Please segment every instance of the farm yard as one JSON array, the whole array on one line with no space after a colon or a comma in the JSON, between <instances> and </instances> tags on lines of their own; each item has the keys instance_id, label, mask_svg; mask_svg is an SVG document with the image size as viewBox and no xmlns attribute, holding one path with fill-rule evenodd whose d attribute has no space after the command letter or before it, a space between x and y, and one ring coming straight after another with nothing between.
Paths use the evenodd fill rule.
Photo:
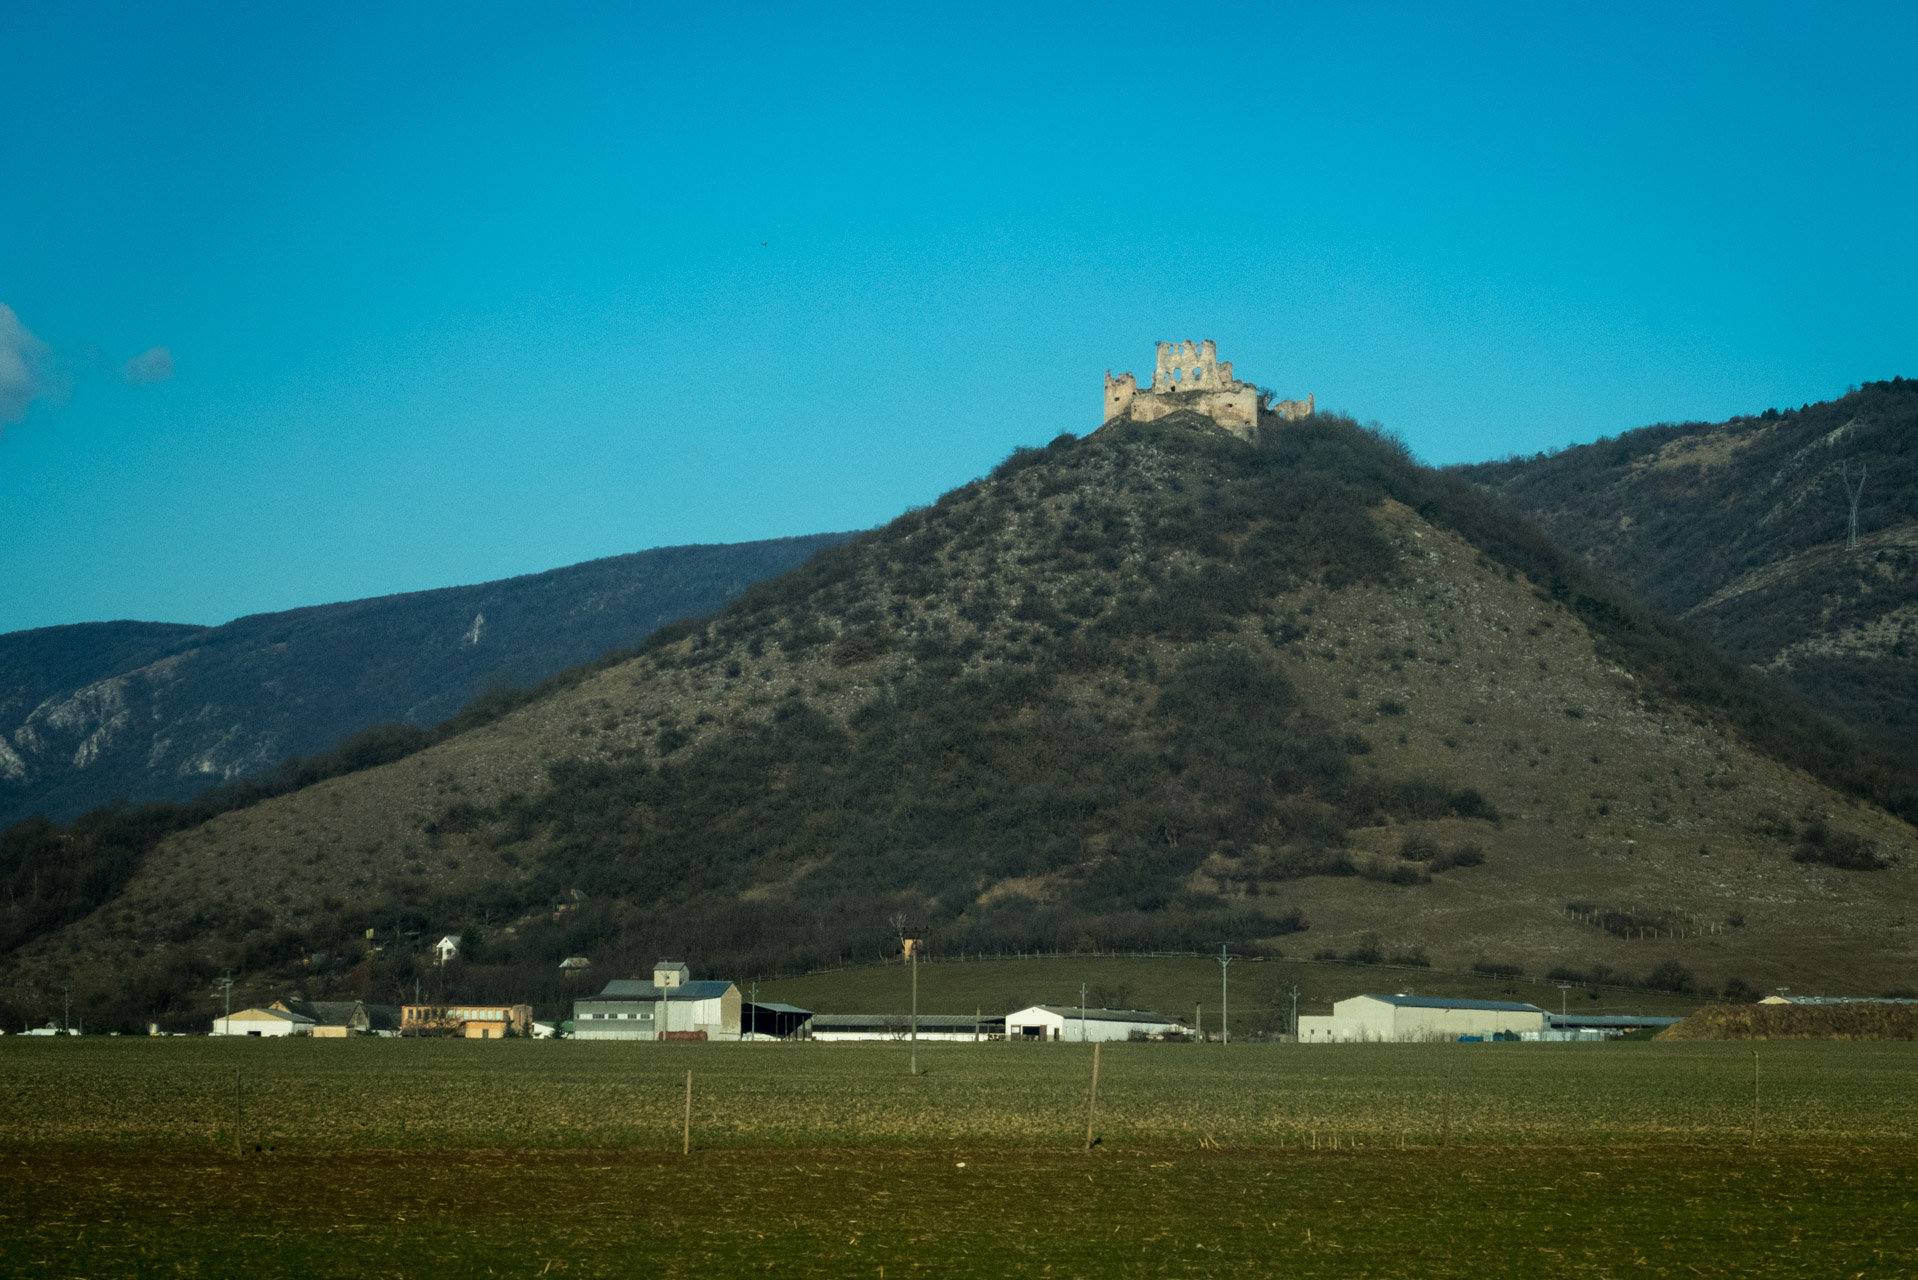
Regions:
<instances>
[{"instance_id":1,"label":"farm yard","mask_svg":"<svg viewBox=\"0 0 1918 1280\"><path fill-rule=\"evenodd\" d=\"M0 1053L0 1273L116 1275L879 1275L1303 1275L1512 1276L1550 1270L1688 1275L1901 1274L1918 1266L1909 1206L1918 1195L1916 1046L1906 1043L1674 1043L1312 1046L1113 1044L1102 1047L1094 1150L1084 1152L1092 1051L1075 1044L921 1045L922 1076L906 1075L904 1045L732 1044L649 1046L552 1042L7 1039ZM686 1071L694 1080L690 1155L683 1155ZM1752 1047L1759 1051L1758 1145L1753 1146Z\"/></svg>"}]
</instances>

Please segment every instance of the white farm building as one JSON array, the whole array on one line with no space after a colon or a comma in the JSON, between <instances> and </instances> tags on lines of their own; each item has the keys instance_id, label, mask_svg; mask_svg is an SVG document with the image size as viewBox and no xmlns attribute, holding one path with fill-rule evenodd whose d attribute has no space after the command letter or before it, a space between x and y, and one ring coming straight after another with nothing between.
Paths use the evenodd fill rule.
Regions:
<instances>
[{"instance_id":1,"label":"white farm building","mask_svg":"<svg viewBox=\"0 0 1918 1280\"><path fill-rule=\"evenodd\" d=\"M1157 1039L1168 1036L1183 1037L1191 1035L1191 1028L1186 1024L1152 1011L1036 1005L1005 1016L1006 1035L1010 1039L1080 1042L1091 1041L1124 1041L1135 1037Z\"/></svg>"},{"instance_id":2,"label":"white farm building","mask_svg":"<svg viewBox=\"0 0 1918 1280\"><path fill-rule=\"evenodd\" d=\"M214 1019L211 1034L217 1036L273 1037L296 1035L312 1035L317 1019L280 1007L247 1009Z\"/></svg>"},{"instance_id":3,"label":"white farm building","mask_svg":"<svg viewBox=\"0 0 1918 1280\"><path fill-rule=\"evenodd\" d=\"M1515 1036L1547 1030L1548 1016L1544 1009L1528 1003L1398 995L1362 995L1335 1002L1331 1016L1302 1016L1299 1020L1299 1042L1304 1043L1451 1041L1467 1036L1488 1039L1500 1034Z\"/></svg>"}]
</instances>

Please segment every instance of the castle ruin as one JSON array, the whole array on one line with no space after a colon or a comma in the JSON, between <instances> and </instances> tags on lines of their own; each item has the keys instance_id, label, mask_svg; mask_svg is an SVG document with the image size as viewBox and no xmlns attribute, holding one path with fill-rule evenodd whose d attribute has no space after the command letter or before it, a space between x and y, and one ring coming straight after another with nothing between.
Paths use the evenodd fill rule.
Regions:
<instances>
[{"instance_id":1,"label":"castle ruin","mask_svg":"<svg viewBox=\"0 0 1918 1280\"><path fill-rule=\"evenodd\" d=\"M1260 391L1252 384L1234 380L1232 363L1217 361L1215 341L1158 342L1156 366L1149 390L1140 390L1136 377L1130 371L1115 378L1106 371L1103 421L1124 420L1146 423L1184 409L1212 418L1218 425L1238 434L1248 434L1258 423ZM1304 400L1277 401L1266 410L1285 420L1306 417L1314 412L1314 399L1310 395Z\"/></svg>"}]
</instances>

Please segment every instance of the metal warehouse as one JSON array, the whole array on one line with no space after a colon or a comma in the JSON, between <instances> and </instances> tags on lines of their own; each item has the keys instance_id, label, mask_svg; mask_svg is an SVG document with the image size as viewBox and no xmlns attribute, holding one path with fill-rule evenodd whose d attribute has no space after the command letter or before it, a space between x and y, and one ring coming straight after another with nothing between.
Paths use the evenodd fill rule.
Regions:
<instances>
[{"instance_id":1,"label":"metal warehouse","mask_svg":"<svg viewBox=\"0 0 1918 1280\"><path fill-rule=\"evenodd\" d=\"M1305 1043L1368 1042L1423 1042L1543 1032L1548 1026L1548 1015L1543 1008L1527 1003L1399 995L1363 995L1336 1002L1331 1016L1302 1016L1299 1020L1299 1041Z\"/></svg>"},{"instance_id":2,"label":"metal warehouse","mask_svg":"<svg viewBox=\"0 0 1918 1280\"><path fill-rule=\"evenodd\" d=\"M898 1041L908 1039L913 1033L913 1017L906 1013L888 1014L814 1014L808 1027L808 1038L819 1041ZM1004 1033L1005 1018L970 1015L920 1014L917 1018L917 1039L927 1041L974 1041L999 1037Z\"/></svg>"},{"instance_id":3,"label":"metal warehouse","mask_svg":"<svg viewBox=\"0 0 1918 1280\"><path fill-rule=\"evenodd\" d=\"M1125 1040L1134 1038L1161 1039L1170 1036L1181 1038L1192 1034L1191 1026L1152 1011L1038 1005L1005 1016L1008 1038L1075 1042Z\"/></svg>"}]
</instances>

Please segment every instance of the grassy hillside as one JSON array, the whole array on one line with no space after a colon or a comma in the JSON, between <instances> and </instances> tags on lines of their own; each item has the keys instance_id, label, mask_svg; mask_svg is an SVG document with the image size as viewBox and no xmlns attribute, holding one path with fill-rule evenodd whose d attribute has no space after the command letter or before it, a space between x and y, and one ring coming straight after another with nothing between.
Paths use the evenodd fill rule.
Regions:
<instances>
[{"instance_id":1,"label":"grassy hillside","mask_svg":"<svg viewBox=\"0 0 1918 1280\"><path fill-rule=\"evenodd\" d=\"M1918 471L1918 382L1897 378L1860 387L1838 400L1720 422L1653 426L1557 453L1463 468L1461 474L1490 489L1535 519L1553 538L1632 590L1674 612L1731 653L1792 685L1828 712L1918 758ZM1847 549L1850 509L1843 469L1865 474L1858 507L1859 545Z\"/></svg>"},{"instance_id":2,"label":"grassy hillside","mask_svg":"<svg viewBox=\"0 0 1918 1280\"><path fill-rule=\"evenodd\" d=\"M1617 593L1466 483L1416 467L1394 441L1324 415L1239 440L1192 416L1061 439L748 593L714 618L661 631L639 656L576 673L517 710L399 760L223 816L161 842L113 904L13 954L6 971L17 1001L77 980L101 1010L204 1011L194 987L227 963L248 976L244 991L412 992L414 979L462 992L563 997L557 961L584 953L609 977L681 952L703 973L769 974L884 953L902 914L940 951L1271 948L1537 974L1554 969L1669 988L1909 981L1914 877L1911 779L1844 732ZM472 961L447 974L420 970L421 939L470 927Z\"/></svg>"}]
</instances>

